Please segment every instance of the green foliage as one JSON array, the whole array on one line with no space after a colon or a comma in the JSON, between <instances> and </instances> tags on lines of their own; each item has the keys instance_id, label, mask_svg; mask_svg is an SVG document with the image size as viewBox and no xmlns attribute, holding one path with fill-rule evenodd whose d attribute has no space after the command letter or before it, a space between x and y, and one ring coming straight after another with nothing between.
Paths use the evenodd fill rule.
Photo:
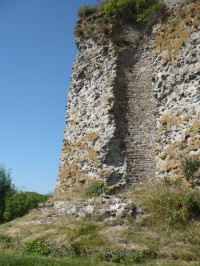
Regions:
<instances>
[{"instance_id":1,"label":"green foliage","mask_svg":"<svg viewBox=\"0 0 200 266\"><path fill-rule=\"evenodd\" d=\"M92 7L86 4L84 5L78 9L78 15L80 18L86 16L86 17L89 16L97 11L97 7Z\"/></svg>"},{"instance_id":2,"label":"green foliage","mask_svg":"<svg viewBox=\"0 0 200 266\"><path fill-rule=\"evenodd\" d=\"M132 254L132 258L135 263L143 263L148 260L151 260L156 259L157 255L157 252L156 251L151 249L147 249L147 250L140 251L136 251Z\"/></svg>"},{"instance_id":3,"label":"green foliage","mask_svg":"<svg viewBox=\"0 0 200 266\"><path fill-rule=\"evenodd\" d=\"M187 190L180 187L173 187L167 186L165 187L160 187L149 195L148 199L146 202L147 210L149 210L151 214L154 219L154 222L165 221L167 225L176 226L187 226L192 219L197 219L200 215L200 192L196 190Z\"/></svg>"},{"instance_id":4,"label":"green foliage","mask_svg":"<svg viewBox=\"0 0 200 266\"><path fill-rule=\"evenodd\" d=\"M97 197L102 194L107 192L108 191L108 187L101 181L99 180L95 180L91 182L88 186L87 188L86 186L84 193L87 197L91 198L93 197Z\"/></svg>"},{"instance_id":5,"label":"green foliage","mask_svg":"<svg viewBox=\"0 0 200 266\"><path fill-rule=\"evenodd\" d=\"M107 4L108 0L98 0L98 10L103 11L104 9L105 4Z\"/></svg>"},{"instance_id":6,"label":"green foliage","mask_svg":"<svg viewBox=\"0 0 200 266\"><path fill-rule=\"evenodd\" d=\"M82 255L87 255L97 250L101 247L105 245L105 241L99 234L98 230L98 226L92 223L87 223L82 225L81 225L73 231L72 232L70 239L71 242L70 251L71 254L79 256Z\"/></svg>"},{"instance_id":7,"label":"green foliage","mask_svg":"<svg viewBox=\"0 0 200 266\"><path fill-rule=\"evenodd\" d=\"M18 243L16 243L17 241L13 238L8 235L2 234L0 234L0 246L1 250L5 250L14 249Z\"/></svg>"},{"instance_id":8,"label":"green foliage","mask_svg":"<svg viewBox=\"0 0 200 266\"><path fill-rule=\"evenodd\" d=\"M74 230L72 235L70 239L73 240L82 236L94 234L95 233L97 229L97 225L91 224L93 223L89 223L87 224L83 224L85 225L81 226Z\"/></svg>"},{"instance_id":9,"label":"green foliage","mask_svg":"<svg viewBox=\"0 0 200 266\"><path fill-rule=\"evenodd\" d=\"M118 19L122 19L124 21L132 21L140 23L145 23L152 19L152 17L157 17L161 15L162 15L166 8L164 1L160 0L109 0L107 4L104 6L104 10L107 15L111 16L115 15Z\"/></svg>"},{"instance_id":10,"label":"green foliage","mask_svg":"<svg viewBox=\"0 0 200 266\"><path fill-rule=\"evenodd\" d=\"M117 252L109 251L105 251L107 252L103 253L103 258L107 261L117 263L119 263L125 260L125 254L122 252Z\"/></svg>"},{"instance_id":11,"label":"green foliage","mask_svg":"<svg viewBox=\"0 0 200 266\"><path fill-rule=\"evenodd\" d=\"M24 252L28 253L32 253L40 255L46 255L44 256L50 255L53 251L52 247L42 238L35 238L37 239L33 239L27 242L26 243L24 247Z\"/></svg>"},{"instance_id":12,"label":"green foliage","mask_svg":"<svg viewBox=\"0 0 200 266\"><path fill-rule=\"evenodd\" d=\"M132 16L132 19L135 15L135 1L133 0L109 0L107 4L104 6L104 10L107 15L110 16L114 15L119 18L122 18L126 20L130 19Z\"/></svg>"},{"instance_id":13,"label":"green foliage","mask_svg":"<svg viewBox=\"0 0 200 266\"><path fill-rule=\"evenodd\" d=\"M167 176L163 176L165 177L162 179L163 184L166 186L173 186L180 187L182 185L183 181L182 179L177 179L173 180L173 179Z\"/></svg>"},{"instance_id":14,"label":"green foliage","mask_svg":"<svg viewBox=\"0 0 200 266\"><path fill-rule=\"evenodd\" d=\"M181 164L184 176L188 182L192 184L192 185L196 185L194 184L199 181L200 177L200 172L197 171L200 170L200 158L196 156L191 156L193 157L190 157L183 159Z\"/></svg>"},{"instance_id":15,"label":"green foliage","mask_svg":"<svg viewBox=\"0 0 200 266\"><path fill-rule=\"evenodd\" d=\"M123 44L127 44L126 40L124 35L118 33L114 33L112 37L112 39L113 43L117 45L117 46Z\"/></svg>"},{"instance_id":16,"label":"green foliage","mask_svg":"<svg viewBox=\"0 0 200 266\"><path fill-rule=\"evenodd\" d=\"M13 194L15 191L15 189L13 185L12 184L11 179L10 172L6 170L3 166L0 166L0 222L1 224L4 220L3 216L5 209L5 202L7 195Z\"/></svg>"},{"instance_id":17,"label":"green foliage","mask_svg":"<svg viewBox=\"0 0 200 266\"><path fill-rule=\"evenodd\" d=\"M49 196L47 195L42 195L35 192L17 192L13 195L8 195L5 200L5 211L3 216L5 221L7 222L12 220L18 217L20 217L24 215L30 211L30 210L38 207L39 203L43 202L47 200Z\"/></svg>"},{"instance_id":18,"label":"green foliage","mask_svg":"<svg viewBox=\"0 0 200 266\"><path fill-rule=\"evenodd\" d=\"M165 3L163 1L157 0L152 1L150 6L149 3L150 1L144 0L137 0L136 3L137 3L136 7L137 17L137 22L147 23L148 22L151 20L152 22L156 21L159 16L163 16L162 15L165 11L166 7Z\"/></svg>"},{"instance_id":19,"label":"green foliage","mask_svg":"<svg viewBox=\"0 0 200 266\"><path fill-rule=\"evenodd\" d=\"M108 262L104 262L100 261L98 257L93 258L95 257L75 256L69 256L62 258L45 257L29 254L31 255L22 254L10 253L0 252L0 265L3 266L116 266L116 263ZM134 265L132 264L119 264L121 265L132 266ZM155 265L151 263L149 264L144 264L147 266L151 266ZM172 264L175 266L180 266L180 264ZM170 264L164 264L166 265L164 266L168 265ZM189 265L192 266L192 264Z\"/></svg>"},{"instance_id":20,"label":"green foliage","mask_svg":"<svg viewBox=\"0 0 200 266\"><path fill-rule=\"evenodd\" d=\"M129 262L140 263L144 263L148 260L153 260L157 258L157 252L153 249L145 249L147 250L134 251L131 256L126 254L126 253L119 251L107 251L102 254L103 259L104 259L107 261L115 263Z\"/></svg>"},{"instance_id":21,"label":"green foliage","mask_svg":"<svg viewBox=\"0 0 200 266\"><path fill-rule=\"evenodd\" d=\"M100 247L104 246L105 245L105 241L104 240L101 236L97 235L90 235L77 239L71 243L70 250L71 254L79 256L84 255L88 255L98 251Z\"/></svg>"}]
</instances>

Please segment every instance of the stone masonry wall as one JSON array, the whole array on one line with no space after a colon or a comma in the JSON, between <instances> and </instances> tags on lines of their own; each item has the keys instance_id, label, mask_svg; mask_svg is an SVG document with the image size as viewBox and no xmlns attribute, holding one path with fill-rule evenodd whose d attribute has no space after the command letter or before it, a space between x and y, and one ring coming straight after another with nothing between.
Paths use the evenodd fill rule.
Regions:
<instances>
[{"instance_id":1,"label":"stone masonry wall","mask_svg":"<svg viewBox=\"0 0 200 266\"><path fill-rule=\"evenodd\" d=\"M171 14L165 23L157 26L153 40L153 63L155 70L153 78L155 90L155 96L157 100L157 126L156 149L156 156L157 172L159 176L166 176L175 179L183 177L181 162L183 159L200 154L200 62L200 0L190 5L176 8Z\"/></svg>"},{"instance_id":2,"label":"stone masonry wall","mask_svg":"<svg viewBox=\"0 0 200 266\"><path fill-rule=\"evenodd\" d=\"M60 166L58 180L55 193L59 194L63 192L81 192L83 187L88 185L92 180L97 179L103 180L110 187L118 187L129 186L156 175L160 177L168 176L174 179L182 177L181 160L189 156L200 154L200 77L200 32L199 20L200 8L200 1L198 0L188 5L178 6L185 1L178 1L165 0L171 9L167 15L167 19L161 24L155 26L152 34L143 38L138 44L137 40L137 32L130 28L124 28L124 34L130 45L117 48L105 32L100 32L96 38L95 29L102 30L98 23L102 18L102 14L93 16L79 22L79 28L83 26L84 30L77 39L78 53L76 60L73 66L73 73L69 90L66 115L67 121L60 160Z\"/></svg>"},{"instance_id":3,"label":"stone masonry wall","mask_svg":"<svg viewBox=\"0 0 200 266\"><path fill-rule=\"evenodd\" d=\"M90 181L94 179L101 179L110 185L122 182L125 174L125 158L122 154L122 147L116 123L116 118L118 110L115 106L116 99L113 90L114 81L116 77L117 59L115 50L111 41L104 36L105 45L100 44L87 35L77 39L78 53L76 60L73 66L73 73L68 94L67 111L66 115L67 121L60 160L60 166L56 193L60 193L66 191L76 192L81 191L82 186L87 186ZM83 23L94 25L102 18L96 17L89 21L81 21L82 25Z\"/></svg>"},{"instance_id":4,"label":"stone masonry wall","mask_svg":"<svg viewBox=\"0 0 200 266\"><path fill-rule=\"evenodd\" d=\"M179 6L183 4L186 4L192 2L192 0L164 0L164 1L166 4L168 8L173 8Z\"/></svg>"},{"instance_id":5,"label":"stone masonry wall","mask_svg":"<svg viewBox=\"0 0 200 266\"><path fill-rule=\"evenodd\" d=\"M152 84L152 77L151 54L149 50L149 44L148 39L144 41L144 45L140 45L140 48L134 46L134 37L129 38L130 42L128 47L120 52L118 58L118 69L117 82L121 89L126 92L127 101L126 118L127 123L123 130L126 149L125 148L126 162L126 184L131 185L147 178L149 178L155 175L155 163L153 159L154 155L153 152L153 148L155 144L155 138L156 120L155 116L156 106L156 102L154 96Z\"/></svg>"}]
</instances>

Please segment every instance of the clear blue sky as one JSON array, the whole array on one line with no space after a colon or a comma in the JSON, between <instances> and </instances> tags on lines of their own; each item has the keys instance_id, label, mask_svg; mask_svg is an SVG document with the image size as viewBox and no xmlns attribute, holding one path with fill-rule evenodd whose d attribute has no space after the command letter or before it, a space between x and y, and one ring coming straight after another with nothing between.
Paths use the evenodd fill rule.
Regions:
<instances>
[{"instance_id":1,"label":"clear blue sky","mask_svg":"<svg viewBox=\"0 0 200 266\"><path fill-rule=\"evenodd\" d=\"M75 23L77 19L77 8L86 3L91 5L96 4L97 0L0 0L0 125L1 129L0 144L0 164L4 165L6 169L12 169L11 174L13 182L16 186L25 190L34 191L42 193L53 192L55 187L58 170L60 154L65 123L64 117L67 92L70 83L71 69L72 64L76 55L76 49L73 34Z\"/></svg>"}]
</instances>

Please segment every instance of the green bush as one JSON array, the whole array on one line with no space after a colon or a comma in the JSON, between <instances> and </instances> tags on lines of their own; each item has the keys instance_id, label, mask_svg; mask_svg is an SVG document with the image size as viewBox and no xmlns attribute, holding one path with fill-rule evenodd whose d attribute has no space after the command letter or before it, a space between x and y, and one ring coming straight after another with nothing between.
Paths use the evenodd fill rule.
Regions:
<instances>
[{"instance_id":1,"label":"green bush","mask_svg":"<svg viewBox=\"0 0 200 266\"><path fill-rule=\"evenodd\" d=\"M119 263L125 260L125 254L121 252L106 251L106 252L102 254L104 259L107 261L117 263Z\"/></svg>"},{"instance_id":2,"label":"green bush","mask_svg":"<svg viewBox=\"0 0 200 266\"><path fill-rule=\"evenodd\" d=\"M178 226L176 225L186 226L193 219L197 219L200 215L200 192L196 190L187 190L180 187L173 187L168 186L164 187L160 187L150 194L146 202L147 209L152 215L154 222L159 222L160 220L165 221L167 225Z\"/></svg>"},{"instance_id":3,"label":"green bush","mask_svg":"<svg viewBox=\"0 0 200 266\"><path fill-rule=\"evenodd\" d=\"M132 254L132 258L135 263L143 263L148 260L151 260L156 259L157 255L157 252L156 251L151 249L147 249L147 250L140 251L136 251Z\"/></svg>"},{"instance_id":4,"label":"green bush","mask_svg":"<svg viewBox=\"0 0 200 266\"><path fill-rule=\"evenodd\" d=\"M111 16L115 15L118 19L121 19L125 21L132 21L142 23L147 22L152 19L152 17L156 18L161 15L162 15L166 8L166 6L163 0L109 0L107 4L104 6L104 10L107 15Z\"/></svg>"},{"instance_id":5,"label":"green bush","mask_svg":"<svg viewBox=\"0 0 200 266\"><path fill-rule=\"evenodd\" d=\"M5 201L7 196L12 194L15 193L15 189L11 181L12 181L11 179L10 172L6 170L3 166L0 166L0 223L4 222L4 218L3 217L5 209Z\"/></svg>"},{"instance_id":6,"label":"green bush","mask_svg":"<svg viewBox=\"0 0 200 266\"><path fill-rule=\"evenodd\" d=\"M87 188L86 186L84 193L86 196L91 198L92 197L97 197L102 194L107 192L108 191L108 187L101 181L99 180L95 180L91 182L88 186Z\"/></svg>"},{"instance_id":7,"label":"green bush","mask_svg":"<svg viewBox=\"0 0 200 266\"><path fill-rule=\"evenodd\" d=\"M158 0L151 1L151 5L149 5L149 1L145 0L137 0L136 10L137 14L137 22L147 23L152 21L152 22L156 21L158 17L162 16L166 8L165 2Z\"/></svg>"},{"instance_id":8,"label":"green bush","mask_svg":"<svg viewBox=\"0 0 200 266\"><path fill-rule=\"evenodd\" d=\"M80 18L86 16L86 17L89 16L97 11L97 7L92 7L86 4L84 5L78 9L78 15Z\"/></svg>"},{"instance_id":9,"label":"green bush","mask_svg":"<svg viewBox=\"0 0 200 266\"><path fill-rule=\"evenodd\" d=\"M197 171L200 170L200 161L199 157L195 156L193 156L191 157L185 158L183 159L181 164L184 176L188 182L194 185L199 181L200 177L200 172Z\"/></svg>"},{"instance_id":10,"label":"green bush","mask_svg":"<svg viewBox=\"0 0 200 266\"><path fill-rule=\"evenodd\" d=\"M135 11L135 1L131 0L109 0L107 4L104 7L104 12L109 16L115 15L116 16L119 18L124 19L126 20L134 17L136 12Z\"/></svg>"},{"instance_id":11,"label":"green bush","mask_svg":"<svg viewBox=\"0 0 200 266\"><path fill-rule=\"evenodd\" d=\"M37 238L35 239L30 240L25 244L23 252L24 251L26 253L31 253L40 255L44 255L46 256L51 254L53 250L51 246L42 238Z\"/></svg>"},{"instance_id":12,"label":"green bush","mask_svg":"<svg viewBox=\"0 0 200 266\"><path fill-rule=\"evenodd\" d=\"M15 194L11 196L9 195L6 197L5 202L5 211L3 215L5 221L7 222L12 220L18 217L20 217L24 215L30 211L30 210L38 207L39 203L44 202L48 199L49 196L47 195L42 195L35 192L16 192Z\"/></svg>"}]
</instances>

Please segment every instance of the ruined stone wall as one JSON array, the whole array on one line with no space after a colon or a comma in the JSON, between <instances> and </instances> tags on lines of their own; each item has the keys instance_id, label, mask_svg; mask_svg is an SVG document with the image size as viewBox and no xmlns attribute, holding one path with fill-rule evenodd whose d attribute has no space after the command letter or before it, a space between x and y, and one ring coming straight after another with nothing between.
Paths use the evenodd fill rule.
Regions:
<instances>
[{"instance_id":1,"label":"ruined stone wall","mask_svg":"<svg viewBox=\"0 0 200 266\"><path fill-rule=\"evenodd\" d=\"M137 33L132 28L124 27L124 34L129 44L121 47L116 47L109 36L99 23L103 15L94 16L79 22L79 31L83 26L84 30L77 39L78 53L76 60L73 66L73 73L69 90L66 115L67 121L60 160L60 166L56 193L66 192L79 192L93 180L98 179L102 180L110 187L132 185L153 176L178 178L183 176L181 168L181 158L200 153L200 77L200 38L199 27L200 0L188 5L178 6L170 10L165 21L155 26L152 34L138 42ZM185 2L166 0L169 7ZM99 30L97 39L95 31Z\"/></svg>"},{"instance_id":2,"label":"ruined stone wall","mask_svg":"<svg viewBox=\"0 0 200 266\"><path fill-rule=\"evenodd\" d=\"M164 1L166 4L168 8L173 8L184 4L188 4L194 1L192 0L164 0Z\"/></svg>"},{"instance_id":3,"label":"ruined stone wall","mask_svg":"<svg viewBox=\"0 0 200 266\"><path fill-rule=\"evenodd\" d=\"M86 36L77 38L78 54L73 67L73 73L68 94L67 109L66 115L67 121L60 160L60 166L56 193L67 191L79 191L82 186L86 186L92 179L101 179L110 185L122 182L125 174L125 158L122 152L122 147L116 123L116 119L119 110L114 107L116 101L114 91L114 81L116 77L117 61L116 51L110 39L103 36L104 46L101 39L100 44L85 32ZM93 19L81 22L82 26L86 22L87 27L95 25L101 18L96 17Z\"/></svg>"},{"instance_id":4,"label":"ruined stone wall","mask_svg":"<svg viewBox=\"0 0 200 266\"><path fill-rule=\"evenodd\" d=\"M156 156L157 172L159 176L166 176L175 179L183 177L181 166L181 161L185 158L200 154L200 63L200 3L198 0L196 3L180 8L174 10L164 24L157 26L153 41L153 63L155 70L153 78L155 90L155 95L157 102L157 121Z\"/></svg>"},{"instance_id":5,"label":"ruined stone wall","mask_svg":"<svg viewBox=\"0 0 200 266\"><path fill-rule=\"evenodd\" d=\"M153 70L151 62L151 54L149 50L149 41L147 38L142 46L141 43L139 48L134 46L134 37L130 38L129 46L121 51L118 56L118 68L117 83L119 87L121 87L122 91L126 91L127 102L126 115L126 126L122 130L124 133L126 164L126 184L132 185L141 181L142 180L147 179L155 175L155 165L153 152L153 148L155 144L156 116L155 118L156 104L152 83L152 74Z\"/></svg>"}]
</instances>

